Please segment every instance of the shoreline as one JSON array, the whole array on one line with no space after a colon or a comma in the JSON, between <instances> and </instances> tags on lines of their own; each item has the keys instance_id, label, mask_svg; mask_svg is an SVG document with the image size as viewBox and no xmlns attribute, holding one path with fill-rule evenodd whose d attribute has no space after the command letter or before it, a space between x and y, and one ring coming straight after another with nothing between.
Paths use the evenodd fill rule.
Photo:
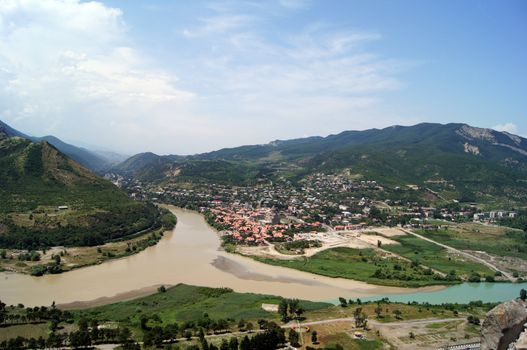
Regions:
<instances>
[{"instance_id":1,"label":"shoreline","mask_svg":"<svg viewBox=\"0 0 527 350\"><path fill-rule=\"evenodd\" d=\"M125 292L119 293L112 296L105 296L90 300L84 301L75 301L56 305L58 309L65 310L78 310L91 308L115 303L132 300L148 296L157 293L157 289L162 286L164 286L168 288L174 285L168 285L158 284L160 285L155 285Z\"/></svg>"},{"instance_id":2,"label":"shoreline","mask_svg":"<svg viewBox=\"0 0 527 350\"><path fill-rule=\"evenodd\" d=\"M128 239L121 239L107 242L102 245L94 246L75 246L69 247L61 246L57 246L46 249L47 252L61 251L74 252L77 250L110 249L119 244L127 244L142 241L149 235L154 234L159 234L161 235L154 245L141 247L141 248L121 255L107 256L103 256L105 259L89 262L76 264L69 266L64 266L66 269L54 274L48 273L41 275L35 275L31 274L31 269L40 266L45 266L52 261L48 261L34 264L27 264L19 270L10 265L4 265L0 264L0 272L25 275L37 278L40 278L47 275L61 275L81 269L103 264L109 262L121 260L138 254L153 246L157 245L162 239L164 235L170 233L173 229L167 230L161 227L160 228L144 232ZM18 260L14 259L12 260L18 263Z\"/></svg>"},{"instance_id":3,"label":"shoreline","mask_svg":"<svg viewBox=\"0 0 527 350\"><path fill-rule=\"evenodd\" d=\"M156 245L162 240L165 235L173 231L177 225L177 216L170 211L172 215L176 218L176 222L172 228L167 229L161 224L158 228L153 228L155 225L123 237L110 240L101 245L91 246L56 246L45 249L36 250L36 252L43 251L47 252L41 256L48 258L46 262L39 260L36 263L32 261L19 261L15 258L11 259L4 259L0 260L0 272L6 272L31 276L32 277L41 277L45 275L61 275L68 272L130 257L138 254L144 251L148 248ZM45 273L41 275L32 274L32 270L40 266L45 267L54 261L49 257L55 253L60 255L63 259L69 256L72 251L75 259L82 255L90 261L85 261L66 263L60 265L64 269L57 273ZM128 251L124 246L129 247L134 243L141 243L147 241L149 235L158 235L154 244L134 245L138 249ZM28 253L30 250L12 249L5 251L10 251L15 254ZM167 209L165 204L157 203L158 207ZM8 264L2 263L2 260L10 261L14 264ZM68 253L65 255L61 255L62 250ZM102 252L103 249L107 250L105 256ZM16 266L22 262L25 266ZM92 256L97 253L97 257ZM89 252L94 250L96 252Z\"/></svg>"},{"instance_id":4,"label":"shoreline","mask_svg":"<svg viewBox=\"0 0 527 350\"><path fill-rule=\"evenodd\" d=\"M323 276L288 268L274 266L262 263L241 255L228 253L220 247L220 240L201 215L194 211L170 207L179 219L176 228L156 244L141 252L123 259L112 260L100 265L90 266L58 275L47 275L38 278L15 273L1 273L2 287L0 294L0 299L8 303L21 303L32 306L49 305L54 301L61 306L69 308L79 308L117 302L155 293L158 286L163 285L167 286L181 283L190 285L216 288L221 287L228 287L237 292L272 295L316 301L333 302L339 296L350 298L381 297L441 291L447 287L435 286L420 288L387 287L354 280Z\"/></svg>"},{"instance_id":5,"label":"shoreline","mask_svg":"<svg viewBox=\"0 0 527 350\"><path fill-rule=\"evenodd\" d=\"M462 284L463 282L452 284L442 284L440 283L417 287L413 286L396 286L381 284L377 284L366 281L341 277L334 277L315 273L278 265L270 264L263 261L259 260L257 255L244 254L236 249L232 252L227 252L221 244L221 237L220 232L206 221L204 215L198 211L179 207L171 205L165 205L165 208L169 209L171 207L195 213L201 216L204 220L206 224L216 235L220 240L220 245L219 249L227 255L229 255L244 258L259 263L270 266L278 267L284 269L288 269L308 274L315 276L366 284L375 288L398 289L400 290L389 294L403 294L410 291L417 292L429 292L436 291L448 288L452 286ZM239 267L232 266L226 266L225 257L219 257L219 259L214 260L211 264L220 270L234 275L241 278L245 277L254 280L258 280L263 275L256 273L243 273ZM288 283L295 280L282 279L281 281ZM332 247L326 247L322 250L334 248Z\"/></svg>"}]
</instances>

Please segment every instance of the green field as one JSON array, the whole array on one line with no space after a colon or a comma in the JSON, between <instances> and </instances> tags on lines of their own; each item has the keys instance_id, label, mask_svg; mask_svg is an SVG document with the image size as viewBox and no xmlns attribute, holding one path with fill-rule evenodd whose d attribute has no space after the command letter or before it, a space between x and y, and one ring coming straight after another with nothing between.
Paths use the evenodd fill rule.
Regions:
<instances>
[{"instance_id":1,"label":"green field","mask_svg":"<svg viewBox=\"0 0 527 350\"><path fill-rule=\"evenodd\" d=\"M182 284L178 284L174 287L170 288L164 293L159 293L140 299L112 304L74 312L76 318L84 317L97 319L101 322L122 322L131 327L137 326L142 315L146 313L150 316L157 314L163 323L194 321L203 318L205 312L210 319L256 320L261 318L278 320L278 314L262 310L262 303L278 304L282 298L273 296L245 293L237 293L228 289L199 287ZM328 307L332 304L317 302L301 301L300 306L307 311L316 310Z\"/></svg>"},{"instance_id":2,"label":"green field","mask_svg":"<svg viewBox=\"0 0 527 350\"><path fill-rule=\"evenodd\" d=\"M17 336L21 336L27 338L35 338L42 337L46 338L49 333L49 328L47 323L41 323L37 324L31 324L15 325L7 327L0 327L0 342L7 340L11 338L16 338Z\"/></svg>"},{"instance_id":3,"label":"green field","mask_svg":"<svg viewBox=\"0 0 527 350\"><path fill-rule=\"evenodd\" d=\"M431 285L455 283L454 281L448 281L438 275L432 273L425 268L413 265L412 263L402 259L381 257L372 249L359 249L340 247L322 251L308 258L289 260L281 260L257 258L257 260L269 264L292 268L304 271L332 277L339 277L357 280L375 284L393 286L416 287Z\"/></svg>"},{"instance_id":4,"label":"green field","mask_svg":"<svg viewBox=\"0 0 527 350\"><path fill-rule=\"evenodd\" d=\"M119 336L125 328L128 332L127 341L144 341L147 349L162 348L163 342L158 339L169 339L176 342L171 347L183 349L190 345L199 343L198 337L200 329L204 329L208 342L219 346L222 340L236 338L240 341L246 336L250 338L261 336L264 331L266 321L273 321L278 325L282 324L277 313L262 310L262 303L279 304L282 297L235 292L226 288L208 288L181 284L135 300L68 312L52 308L26 308L22 305L5 307L2 311L5 318L0 324L0 348L15 348L3 342L20 336L25 338L19 347L31 347L29 338L42 337L50 348L63 346L73 339L79 341L79 334L88 334L93 344L120 343ZM387 300L363 303L358 300L349 300L343 306L317 302L300 301L299 306L303 309L302 320L309 321L352 318L359 307L368 319L384 323L433 317L438 319L459 316L461 320L470 314L482 318L494 304L434 305L411 303L392 303ZM329 322L310 327L318 332L320 344L315 347L333 349L337 343L345 349L380 349L384 341L373 331L364 331L368 340L351 339L356 330L354 322ZM304 333L304 344L311 344L310 333ZM59 320L55 333L51 331L54 317ZM240 320L244 320L246 326L240 326ZM94 328L93 324L99 324L101 328ZM28 324L30 318L36 323ZM253 328L247 326L250 321ZM221 323L219 327L213 326Z\"/></svg>"},{"instance_id":5,"label":"green field","mask_svg":"<svg viewBox=\"0 0 527 350\"><path fill-rule=\"evenodd\" d=\"M404 236L396 236L390 238L400 243L400 244L383 245L383 249L387 250L412 260L418 261L422 264L445 273L449 273L454 269L457 276L469 276L475 272L481 275L494 275L494 271L483 265L469 260L461 260L450 257L446 249L437 245L414 236L406 235Z\"/></svg>"},{"instance_id":6,"label":"green field","mask_svg":"<svg viewBox=\"0 0 527 350\"><path fill-rule=\"evenodd\" d=\"M527 260L527 233L514 229L510 229L505 227L487 226L479 224L467 223L455 226L452 226L447 229L429 230L420 230L416 232L436 241L458 249L465 250L484 251L488 253L500 256L512 256L521 258Z\"/></svg>"},{"instance_id":7,"label":"green field","mask_svg":"<svg viewBox=\"0 0 527 350\"><path fill-rule=\"evenodd\" d=\"M384 344L381 340L364 340L352 339L348 334L344 333L338 333L333 335L327 336L324 340L325 344L330 348L334 348L337 344L341 346L345 349L354 350L373 350L382 349Z\"/></svg>"}]
</instances>

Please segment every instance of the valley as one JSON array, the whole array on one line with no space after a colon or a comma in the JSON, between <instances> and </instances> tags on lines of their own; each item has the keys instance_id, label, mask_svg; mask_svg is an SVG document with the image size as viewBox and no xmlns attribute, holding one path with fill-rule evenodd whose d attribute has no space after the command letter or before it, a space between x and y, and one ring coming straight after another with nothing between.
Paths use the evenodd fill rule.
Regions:
<instances>
[{"instance_id":1,"label":"valley","mask_svg":"<svg viewBox=\"0 0 527 350\"><path fill-rule=\"evenodd\" d=\"M516 297L525 286L526 258L524 189L501 182L499 190L507 192L508 203L495 195L493 202L481 195L488 190L470 183L463 185L446 176L407 179L392 168L398 178L390 179L355 164L344 163L321 170L311 164L325 153L338 154L337 144L348 137L300 140L274 143L272 147L284 148L269 156L266 145L188 156L137 155L104 172L104 179L80 166L46 141L30 142L4 127L1 142L5 199L0 216L0 262L2 285L0 300L8 304L57 305L60 310L75 310L69 324L85 319L131 330L127 341L155 345L154 335L175 322L186 322L181 334L168 340L187 347L205 340L218 344L280 334L294 328L316 330L322 346L345 344L346 348L379 348L386 342L402 349L418 349L445 342L438 334L448 335L453 342L478 342L479 325L470 323L496 303ZM302 315L283 322L272 311L283 298L302 300ZM219 300L204 300L211 328L203 337L193 322L203 323L200 300L193 300L194 308L184 303L189 293ZM10 325L4 339L16 334L46 334L41 325L18 323ZM79 326L63 326L67 332L54 332L57 341L83 331L82 321ZM234 325L238 322L262 323L262 319L279 325L253 329ZM370 320L368 328L361 324L361 315ZM310 342L301 335L299 347ZM305 155L310 147L321 153ZM115 342L117 334L109 333L108 340ZM232 306L234 298L241 303L238 308ZM387 137L384 130L375 139ZM399 154L407 157L409 149Z\"/></svg>"}]
</instances>

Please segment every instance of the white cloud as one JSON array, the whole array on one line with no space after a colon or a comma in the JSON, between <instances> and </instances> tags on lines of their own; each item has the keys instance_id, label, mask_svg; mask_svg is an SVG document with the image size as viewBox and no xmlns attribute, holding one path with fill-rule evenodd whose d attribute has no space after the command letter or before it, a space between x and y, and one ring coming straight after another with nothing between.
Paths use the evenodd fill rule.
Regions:
<instances>
[{"instance_id":1,"label":"white cloud","mask_svg":"<svg viewBox=\"0 0 527 350\"><path fill-rule=\"evenodd\" d=\"M493 127L494 130L507 132L513 134L518 134L518 128L516 124L512 123L503 123L505 124L500 124Z\"/></svg>"},{"instance_id":2,"label":"white cloud","mask_svg":"<svg viewBox=\"0 0 527 350\"><path fill-rule=\"evenodd\" d=\"M152 69L150 59L130 44L121 10L109 7L99 2L83 2L76 0L0 0L0 116L15 122L31 118L32 130L27 131L38 135L57 131L64 134L67 126L72 127L70 138L86 138L85 129L97 122L97 118L104 115L105 121L126 119L145 117L152 108L164 103L177 110L177 105L188 102L195 96L192 92L180 89L176 85L177 78L163 71Z\"/></svg>"},{"instance_id":3,"label":"white cloud","mask_svg":"<svg viewBox=\"0 0 527 350\"><path fill-rule=\"evenodd\" d=\"M171 57L164 69L156 69L160 64L146 54L148 47L140 48L134 45L121 11L98 2L83 2L76 0L0 0L0 117L27 133L38 135L50 133L60 137L129 153L151 150L161 153L191 153L250 143L262 143L275 139L334 133L348 129L358 129L402 122L399 117L380 109L383 94L405 86L398 76L401 70L407 68L407 63L382 58L367 48L369 44L383 39L380 34L318 23L307 25L304 30L289 29L283 32L274 28L274 16L288 16L283 6L296 9L310 5L308 1L282 1L258 6L273 6L282 10L245 8L239 12L233 2L206 7L214 14L187 22L169 32L178 33L178 46L165 45Z\"/></svg>"}]
</instances>

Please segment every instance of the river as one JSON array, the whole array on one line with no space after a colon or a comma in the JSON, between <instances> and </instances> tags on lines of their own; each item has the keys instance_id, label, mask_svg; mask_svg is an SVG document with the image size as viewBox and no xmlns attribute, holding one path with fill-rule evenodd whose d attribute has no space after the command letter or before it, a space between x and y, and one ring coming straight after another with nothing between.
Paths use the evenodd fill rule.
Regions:
<instances>
[{"instance_id":1,"label":"river","mask_svg":"<svg viewBox=\"0 0 527 350\"><path fill-rule=\"evenodd\" d=\"M437 302L451 301L452 296L448 292L460 286L447 288L435 287L412 289L378 286L356 281L320 276L291 269L264 264L242 256L227 253L220 249L220 241L214 230L207 225L203 217L197 213L177 208L170 208L178 218L178 224L172 232L167 233L158 244L135 255L76 270L61 274L38 277L6 272L0 273L0 301L10 304L22 303L28 306L49 305L54 301L58 304L66 304L77 307L95 305L131 298L151 293L160 285L172 285L180 283L213 287L229 287L236 291L269 294L323 301L334 300L339 296L350 298L364 298L376 296L389 296L394 299L403 295L411 295L414 299L427 294ZM490 284L489 288L494 289L502 284ZM476 294L473 299L484 299ZM520 289L520 285L514 285L515 289ZM511 293L500 293L504 297ZM450 300L442 300L442 295ZM508 283L509 290L514 286Z\"/></svg>"}]
</instances>

